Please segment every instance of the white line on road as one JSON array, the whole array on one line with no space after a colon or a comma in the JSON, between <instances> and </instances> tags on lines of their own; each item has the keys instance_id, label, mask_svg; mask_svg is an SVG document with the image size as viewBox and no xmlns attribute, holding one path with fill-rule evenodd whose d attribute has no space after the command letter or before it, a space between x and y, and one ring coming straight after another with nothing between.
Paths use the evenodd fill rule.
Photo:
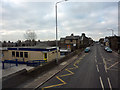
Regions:
<instances>
[{"instance_id":1,"label":"white line on road","mask_svg":"<svg viewBox=\"0 0 120 90\"><path fill-rule=\"evenodd\" d=\"M104 57L101 55L102 57L102 61L103 59L104 67L107 74L107 65Z\"/></svg>"},{"instance_id":2,"label":"white line on road","mask_svg":"<svg viewBox=\"0 0 120 90\"><path fill-rule=\"evenodd\" d=\"M106 69L109 69L119 63L120 62L117 62L115 63Z\"/></svg>"},{"instance_id":3,"label":"white line on road","mask_svg":"<svg viewBox=\"0 0 120 90\"><path fill-rule=\"evenodd\" d=\"M98 64L97 66L96 64L97 70L99 72Z\"/></svg>"},{"instance_id":4,"label":"white line on road","mask_svg":"<svg viewBox=\"0 0 120 90\"><path fill-rule=\"evenodd\" d=\"M98 78L100 78L100 82L103 90L104 90L104 87L101 77Z\"/></svg>"},{"instance_id":5,"label":"white line on road","mask_svg":"<svg viewBox=\"0 0 120 90\"><path fill-rule=\"evenodd\" d=\"M112 86L111 85L110 80L111 79L107 78L109 84L110 90L112 90Z\"/></svg>"},{"instance_id":6,"label":"white line on road","mask_svg":"<svg viewBox=\"0 0 120 90\"><path fill-rule=\"evenodd\" d=\"M97 60L95 59L96 64L97 62Z\"/></svg>"},{"instance_id":7,"label":"white line on road","mask_svg":"<svg viewBox=\"0 0 120 90\"><path fill-rule=\"evenodd\" d=\"M95 54L95 61L97 64L96 56Z\"/></svg>"}]
</instances>

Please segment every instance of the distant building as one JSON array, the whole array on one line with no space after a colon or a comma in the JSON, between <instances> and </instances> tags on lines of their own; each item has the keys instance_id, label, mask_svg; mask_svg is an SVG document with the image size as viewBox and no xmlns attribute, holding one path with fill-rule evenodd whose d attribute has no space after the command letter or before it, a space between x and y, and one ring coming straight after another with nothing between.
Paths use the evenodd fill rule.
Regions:
<instances>
[{"instance_id":1,"label":"distant building","mask_svg":"<svg viewBox=\"0 0 120 90\"><path fill-rule=\"evenodd\" d=\"M108 37L109 42L109 46L113 49L116 50L120 50L120 36L110 36L112 37Z\"/></svg>"},{"instance_id":2,"label":"distant building","mask_svg":"<svg viewBox=\"0 0 120 90\"><path fill-rule=\"evenodd\" d=\"M81 40L81 45L79 46L83 47L86 47L92 44L93 42L93 40L92 39L85 36L85 33L82 33L81 38L80 42Z\"/></svg>"},{"instance_id":3,"label":"distant building","mask_svg":"<svg viewBox=\"0 0 120 90\"><path fill-rule=\"evenodd\" d=\"M73 50L79 48L80 44L80 36L74 36L72 33L71 36L66 36L65 38L61 38L60 41L60 47L62 48L66 48L70 50Z\"/></svg>"},{"instance_id":4,"label":"distant building","mask_svg":"<svg viewBox=\"0 0 120 90\"><path fill-rule=\"evenodd\" d=\"M56 55L57 51L55 47L44 48L30 47L15 47L11 48L8 48L4 50L3 49L2 55L3 53L3 57L2 60L4 61L5 60L9 60L18 59L18 61L23 61L24 62L36 60L44 60L48 62L56 58ZM58 52L58 59L60 56L60 52Z\"/></svg>"},{"instance_id":5,"label":"distant building","mask_svg":"<svg viewBox=\"0 0 120 90\"><path fill-rule=\"evenodd\" d=\"M61 37L59 46L62 48L64 48L72 50L72 51L76 49L89 46L93 41L91 38L86 37L84 33L82 33L82 36L75 36L72 34L69 36L64 37L66 38L62 38Z\"/></svg>"},{"instance_id":6,"label":"distant building","mask_svg":"<svg viewBox=\"0 0 120 90\"><path fill-rule=\"evenodd\" d=\"M99 42L102 44L104 44L104 38L100 38Z\"/></svg>"}]
</instances>

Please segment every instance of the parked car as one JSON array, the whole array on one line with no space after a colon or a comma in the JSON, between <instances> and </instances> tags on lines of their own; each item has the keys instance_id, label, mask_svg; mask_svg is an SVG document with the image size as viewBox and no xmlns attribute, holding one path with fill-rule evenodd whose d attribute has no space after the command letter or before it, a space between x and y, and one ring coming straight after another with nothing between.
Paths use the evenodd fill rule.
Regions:
<instances>
[{"instance_id":1,"label":"parked car","mask_svg":"<svg viewBox=\"0 0 120 90\"><path fill-rule=\"evenodd\" d=\"M109 47L105 47L105 51L110 52L112 52L112 49Z\"/></svg>"},{"instance_id":2,"label":"parked car","mask_svg":"<svg viewBox=\"0 0 120 90\"><path fill-rule=\"evenodd\" d=\"M106 51L112 53L112 49L108 47Z\"/></svg>"},{"instance_id":3,"label":"parked car","mask_svg":"<svg viewBox=\"0 0 120 90\"><path fill-rule=\"evenodd\" d=\"M106 51L108 47L107 46L104 48L105 50Z\"/></svg>"},{"instance_id":4,"label":"parked car","mask_svg":"<svg viewBox=\"0 0 120 90\"><path fill-rule=\"evenodd\" d=\"M86 47L84 51L86 53L90 51L90 47Z\"/></svg>"}]
</instances>

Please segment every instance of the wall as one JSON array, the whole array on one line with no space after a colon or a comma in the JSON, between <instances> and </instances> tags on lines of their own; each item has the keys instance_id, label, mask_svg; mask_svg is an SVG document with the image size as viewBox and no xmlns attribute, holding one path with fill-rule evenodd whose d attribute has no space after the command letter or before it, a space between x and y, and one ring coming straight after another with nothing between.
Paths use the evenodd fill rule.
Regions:
<instances>
[{"instance_id":1,"label":"wall","mask_svg":"<svg viewBox=\"0 0 120 90\"><path fill-rule=\"evenodd\" d=\"M27 52L28 52L28 58L25 58L23 53L23 57L17 57L12 57L12 51L15 51L16 53L16 50L9 50L7 51L3 51L4 55L5 56L1 59L4 60L9 60L18 59L19 61L23 61L23 59L24 57L24 61L33 60L44 60L44 52L38 51L23 51L17 50L17 52L24 52L22 53ZM48 52L47 51L48 55L47 53L48 57L47 55L48 59L47 62L48 60L48 62L56 58L56 50ZM58 52L58 58L60 58L60 52Z\"/></svg>"}]
</instances>

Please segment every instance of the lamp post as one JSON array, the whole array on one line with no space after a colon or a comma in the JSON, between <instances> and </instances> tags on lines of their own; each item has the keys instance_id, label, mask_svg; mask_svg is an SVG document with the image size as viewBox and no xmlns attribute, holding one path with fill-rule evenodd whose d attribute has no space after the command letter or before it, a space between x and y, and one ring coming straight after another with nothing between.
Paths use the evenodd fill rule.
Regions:
<instances>
[{"instance_id":1,"label":"lamp post","mask_svg":"<svg viewBox=\"0 0 120 90\"><path fill-rule=\"evenodd\" d=\"M58 34L57 31L58 33L57 26L57 4L65 1L69 1L67 0L64 0L56 2L55 7L56 20L56 46L57 52L56 59L56 63L58 63L58 40L57 42L58 38Z\"/></svg>"}]
</instances>

